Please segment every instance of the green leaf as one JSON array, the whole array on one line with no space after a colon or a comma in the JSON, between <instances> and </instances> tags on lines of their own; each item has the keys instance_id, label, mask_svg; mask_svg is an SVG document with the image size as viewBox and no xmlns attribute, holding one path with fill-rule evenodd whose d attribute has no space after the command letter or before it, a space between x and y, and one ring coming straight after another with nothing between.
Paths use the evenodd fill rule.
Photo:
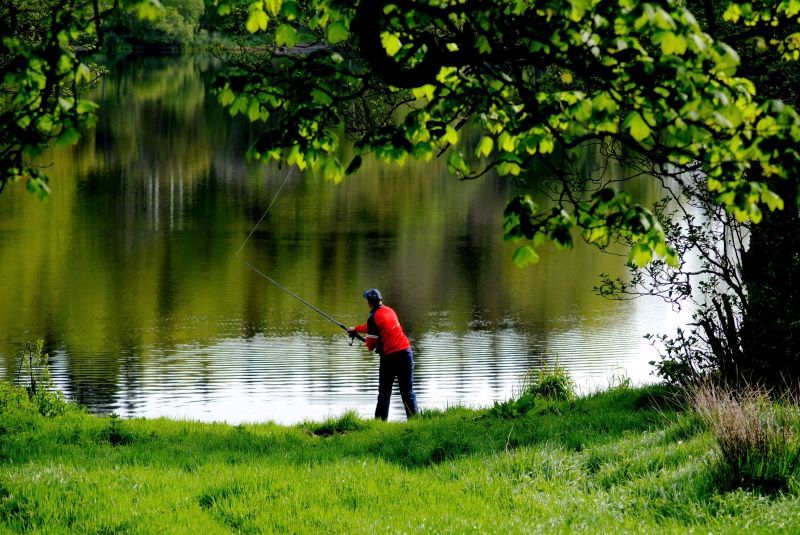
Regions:
<instances>
[{"instance_id":1,"label":"green leaf","mask_svg":"<svg viewBox=\"0 0 800 535\"><path fill-rule=\"evenodd\" d=\"M81 83L82 81L91 82L92 75L91 71L87 65L83 63L79 63L77 67L76 74L76 82Z\"/></svg>"},{"instance_id":2,"label":"green leaf","mask_svg":"<svg viewBox=\"0 0 800 535\"><path fill-rule=\"evenodd\" d=\"M492 48L488 40L485 35L480 35L477 39L475 44L480 54L488 54L492 52Z\"/></svg>"},{"instance_id":3,"label":"green leaf","mask_svg":"<svg viewBox=\"0 0 800 535\"><path fill-rule=\"evenodd\" d=\"M252 123L259 119L260 115L260 108L258 100L251 100L248 109L248 117Z\"/></svg>"},{"instance_id":4,"label":"green leaf","mask_svg":"<svg viewBox=\"0 0 800 535\"><path fill-rule=\"evenodd\" d=\"M666 31L661 34L660 39L661 50L664 55L681 55L685 53L688 45L686 38L671 31Z\"/></svg>"},{"instance_id":5,"label":"green leaf","mask_svg":"<svg viewBox=\"0 0 800 535\"><path fill-rule=\"evenodd\" d=\"M246 28L248 32L253 33L257 32L259 30L266 30L269 18L266 13L261 9L251 11L248 17L246 24Z\"/></svg>"},{"instance_id":6,"label":"green leaf","mask_svg":"<svg viewBox=\"0 0 800 535\"><path fill-rule=\"evenodd\" d=\"M497 166L497 173L502 176L510 175L515 176L519 175L522 170L519 164L514 162L504 161Z\"/></svg>"},{"instance_id":7,"label":"green leaf","mask_svg":"<svg viewBox=\"0 0 800 535\"><path fill-rule=\"evenodd\" d=\"M728 6L723 14L723 20L737 23L742 13L741 8L737 3L731 2Z\"/></svg>"},{"instance_id":8,"label":"green leaf","mask_svg":"<svg viewBox=\"0 0 800 535\"><path fill-rule=\"evenodd\" d=\"M454 128L449 125L447 125L445 133L441 140L451 145L455 145L458 141L458 133Z\"/></svg>"},{"instance_id":9,"label":"green leaf","mask_svg":"<svg viewBox=\"0 0 800 535\"><path fill-rule=\"evenodd\" d=\"M459 172L465 175L469 174L470 170L467 164L464 159L463 155L458 151L452 150L448 158L448 166L455 171Z\"/></svg>"},{"instance_id":10,"label":"green leaf","mask_svg":"<svg viewBox=\"0 0 800 535\"><path fill-rule=\"evenodd\" d=\"M341 165L336 158L328 158L325 162L323 169L323 174L326 179L332 181L336 183L340 183L344 175Z\"/></svg>"},{"instance_id":11,"label":"green leaf","mask_svg":"<svg viewBox=\"0 0 800 535\"><path fill-rule=\"evenodd\" d=\"M74 105L74 99L71 97L59 97L58 100L60 107L65 111L69 111Z\"/></svg>"},{"instance_id":12,"label":"green leaf","mask_svg":"<svg viewBox=\"0 0 800 535\"><path fill-rule=\"evenodd\" d=\"M722 49L722 53L716 63L716 69L721 72L731 77L740 63L740 59L737 52L728 45L723 42L717 42L718 46Z\"/></svg>"},{"instance_id":13,"label":"green leaf","mask_svg":"<svg viewBox=\"0 0 800 535\"><path fill-rule=\"evenodd\" d=\"M235 94L233 92L230 88L226 86L223 90L219 93L218 98L219 101L222 106L226 107L233 102L235 98Z\"/></svg>"},{"instance_id":14,"label":"green leaf","mask_svg":"<svg viewBox=\"0 0 800 535\"><path fill-rule=\"evenodd\" d=\"M340 22L335 22L328 28L327 33L327 38L330 43L335 44L346 40L349 36L349 32L347 28L344 23Z\"/></svg>"},{"instance_id":15,"label":"green leaf","mask_svg":"<svg viewBox=\"0 0 800 535\"><path fill-rule=\"evenodd\" d=\"M592 99L592 107L596 109L605 111L609 113L615 113L617 110L617 104L611 96L607 93L600 93Z\"/></svg>"},{"instance_id":16,"label":"green leaf","mask_svg":"<svg viewBox=\"0 0 800 535\"><path fill-rule=\"evenodd\" d=\"M234 116L239 113L244 113L248 108L248 100L245 96L240 96L235 98L235 99L229 110L230 115Z\"/></svg>"},{"instance_id":17,"label":"green leaf","mask_svg":"<svg viewBox=\"0 0 800 535\"><path fill-rule=\"evenodd\" d=\"M279 14L282 4L282 0L264 0L264 3L267 9L272 16L275 17Z\"/></svg>"},{"instance_id":18,"label":"green leaf","mask_svg":"<svg viewBox=\"0 0 800 535\"><path fill-rule=\"evenodd\" d=\"M589 229L585 232L585 236L588 243L597 243L602 245L608 243L609 234L608 233L609 229L606 227L594 227L596 228Z\"/></svg>"},{"instance_id":19,"label":"green leaf","mask_svg":"<svg viewBox=\"0 0 800 535\"><path fill-rule=\"evenodd\" d=\"M63 148L75 144L78 140L80 136L78 131L73 128L69 127L64 129L57 139L56 144L58 147Z\"/></svg>"},{"instance_id":20,"label":"green leaf","mask_svg":"<svg viewBox=\"0 0 800 535\"><path fill-rule=\"evenodd\" d=\"M770 190L766 189L761 192L761 201L765 203L771 211L780 210L784 210L784 203L782 198L774 192Z\"/></svg>"},{"instance_id":21,"label":"green leaf","mask_svg":"<svg viewBox=\"0 0 800 535\"><path fill-rule=\"evenodd\" d=\"M578 105L575 108L574 116L577 121L583 122L587 122L591 118L592 114L592 100L585 99L580 101Z\"/></svg>"},{"instance_id":22,"label":"green leaf","mask_svg":"<svg viewBox=\"0 0 800 535\"><path fill-rule=\"evenodd\" d=\"M629 262L638 267L643 267L651 261L653 256L651 249L646 243L638 243L632 247L629 256Z\"/></svg>"},{"instance_id":23,"label":"green leaf","mask_svg":"<svg viewBox=\"0 0 800 535\"><path fill-rule=\"evenodd\" d=\"M386 52L388 56L393 57L402 48L402 44L399 38L396 34L385 31L381 33L381 43Z\"/></svg>"},{"instance_id":24,"label":"green leaf","mask_svg":"<svg viewBox=\"0 0 800 535\"><path fill-rule=\"evenodd\" d=\"M533 248L527 245L522 245L516 249L512 256L512 260L515 265L520 268L526 267L527 265L537 263L540 257Z\"/></svg>"},{"instance_id":25,"label":"green leaf","mask_svg":"<svg viewBox=\"0 0 800 535\"><path fill-rule=\"evenodd\" d=\"M457 70L455 67L449 66L442 66L439 71L436 77L437 81L443 84L447 82L449 78L456 76Z\"/></svg>"},{"instance_id":26,"label":"green leaf","mask_svg":"<svg viewBox=\"0 0 800 535\"><path fill-rule=\"evenodd\" d=\"M426 98L429 100L433 99L435 89L436 89L434 85L430 84L425 84L425 85L415 88L411 90L413 96L418 99Z\"/></svg>"},{"instance_id":27,"label":"green leaf","mask_svg":"<svg viewBox=\"0 0 800 535\"><path fill-rule=\"evenodd\" d=\"M32 193L37 195L41 201L45 201L49 196L51 192L49 187L46 182L46 179L41 177L34 177L29 178L26 184L26 188L29 193Z\"/></svg>"},{"instance_id":28,"label":"green leaf","mask_svg":"<svg viewBox=\"0 0 800 535\"><path fill-rule=\"evenodd\" d=\"M305 158L305 155L298 145L293 145L289 150L288 154L286 158L288 165L296 165L301 171L306 169L308 165Z\"/></svg>"},{"instance_id":29,"label":"green leaf","mask_svg":"<svg viewBox=\"0 0 800 535\"><path fill-rule=\"evenodd\" d=\"M99 108L99 105L92 101L83 99L78 101L76 110L78 114L85 114L94 112L95 110Z\"/></svg>"},{"instance_id":30,"label":"green leaf","mask_svg":"<svg viewBox=\"0 0 800 535\"><path fill-rule=\"evenodd\" d=\"M591 0L569 0L569 3L572 8L569 15L570 19L576 22L581 20L587 9L591 7Z\"/></svg>"},{"instance_id":31,"label":"green leaf","mask_svg":"<svg viewBox=\"0 0 800 535\"><path fill-rule=\"evenodd\" d=\"M49 134L52 129L54 125L52 115L46 114L39 118L36 122L37 128L44 133Z\"/></svg>"},{"instance_id":32,"label":"green leaf","mask_svg":"<svg viewBox=\"0 0 800 535\"><path fill-rule=\"evenodd\" d=\"M623 126L628 128L632 136L636 141L640 142L647 138L651 134L651 130L640 114L636 111L632 111L627 116Z\"/></svg>"},{"instance_id":33,"label":"green leaf","mask_svg":"<svg viewBox=\"0 0 800 535\"><path fill-rule=\"evenodd\" d=\"M298 34L294 27L285 23L279 25L275 33L276 44L285 46L288 48L294 47L298 41Z\"/></svg>"},{"instance_id":34,"label":"green leaf","mask_svg":"<svg viewBox=\"0 0 800 535\"><path fill-rule=\"evenodd\" d=\"M289 0L291 1L286 1L282 2L281 15L290 21L300 18L302 14L300 9L296 2Z\"/></svg>"},{"instance_id":35,"label":"green leaf","mask_svg":"<svg viewBox=\"0 0 800 535\"><path fill-rule=\"evenodd\" d=\"M311 90L311 95L315 103L324 106L328 106L333 103L332 97L327 93L318 89Z\"/></svg>"},{"instance_id":36,"label":"green leaf","mask_svg":"<svg viewBox=\"0 0 800 535\"><path fill-rule=\"evenodd\" d=\"M503 131L498 138L498 142L497 143L500 150L507 152L514 152L516 147L515 140L505 131Z\"/></svg>"},{"instance_id":37,"label":"green leaf","mask_svg":"<svg viewBox=\"0 0 800 535\"><path fill-rule=\"evenodd\" d=\"M154 21L158 19L162 14L163 6L156 0L144 0L135 4L136 13L139 19L143 20Z\"/></svg>"},{"instance_id":38,"label":"green leaf","mask_svg":"<svg viewBox=\"0 0 800 535\"><path fill-rule=\"evenodd\" d=\"M538 149L541 154L547 154L553 152L555 145L554 140L550 137L546 137L539 141Z\"/></svg>"},{"instance_id":39,"label":"green leaf","mask_svg":"<svg viewBox=\"0 0 800 535\"><path fill-rule=\"evenodd\" d=\"M479 142L475 150L476 156L481 157L488 157L493 150L494 142L492 138L487 136L483 136Z\"/></svg>"}]
</instances>

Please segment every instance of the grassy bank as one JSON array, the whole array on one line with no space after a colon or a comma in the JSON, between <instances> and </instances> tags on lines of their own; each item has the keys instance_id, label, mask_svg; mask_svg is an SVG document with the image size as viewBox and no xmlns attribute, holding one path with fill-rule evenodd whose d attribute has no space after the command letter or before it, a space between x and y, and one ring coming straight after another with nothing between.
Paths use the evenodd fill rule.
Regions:
<instances>
[{"instance_id":1,"label":"grassy bank","mask_svg":"<svg viewBox=\"0 0 800 535\"><path fill-rule=\"evenodd\" d=\"M507 406L479 411L460 409L428 413L408 423L363 422L351 413L327 422L290 427L269 424L236 426L160 420L123 420L93 416L74 410L47 418L32 409L26 397L4 389L0 398L0 530L55 532L110 533L347 532L619 532L740 532L800 532L800 500L794 491L767 494L762 490L722 490L714 478L715 441L696 417L667 408L659 388L619 388L572 401L554 402L539 399L513 410Z\"/></svg>"}]
</instances>

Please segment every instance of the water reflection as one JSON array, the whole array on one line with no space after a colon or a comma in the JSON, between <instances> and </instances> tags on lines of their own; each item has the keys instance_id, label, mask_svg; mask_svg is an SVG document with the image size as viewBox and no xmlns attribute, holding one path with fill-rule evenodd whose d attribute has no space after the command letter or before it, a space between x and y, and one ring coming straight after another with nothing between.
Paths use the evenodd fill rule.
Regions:
<instances>
[{"instance_id":1,"label":"water reflection","mask_svg":"<svg viewBox=\"0 0 800 535\"><path fill-rule=\"evenodd\" d=\"M351 407L369 416L376 396L377 361L349 345L339 329L267 283L235 258L235 253L284 177L287 170L248 164L241 157L254 137L251 125L229 117L206 91L215 66L202 58L145 58L114 67L97 92L103 110L98 125L74 150L52 154L53 197L46 205L13 188L0 197L0 364L11 378L25 340L43 338L53 358L55 380L73 397L97 410L149 416L168 415L210 420L276 420L286 422L322 417ZM516 187L496 178L464 183L447 174L442 161L390 169L367 161L359 173L338 186L312 177L294 177L242 253L245 259L346 324L361 323L368 312L359 296L363 288L380 287L412 336L417 359L416 385L421 406L454 404L485 405L512 395L525 369L558 359L585 389L606 383L610 374L628 373L635 381L647 380L653 353L641 336L679 321L667 307L651 302L610 303L590 294L599 272L621 275L622 262L583 246L568 254L544 249L540 266L520 271L510 263L511 249L500 237L502 209ZM399 404L394 404L392 418L400 417Z\"/></svg>"}]
</instances>

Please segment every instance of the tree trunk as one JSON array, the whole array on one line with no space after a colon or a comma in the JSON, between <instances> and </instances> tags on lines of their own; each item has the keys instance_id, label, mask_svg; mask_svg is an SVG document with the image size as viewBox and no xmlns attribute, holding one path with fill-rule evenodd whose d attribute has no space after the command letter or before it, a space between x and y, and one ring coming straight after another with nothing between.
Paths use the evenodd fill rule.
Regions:
<instances>
[{"instance_id":1,"label":"tree trunk","mask_svg":"<svg viewBox=\"0 0 800 535\"><path fill-rule=\"evenodd\" d=\"M797 195L797 181L788 180L769 185L785 199L785 210L765 214L763 221L753 227L749 248L743 259L743 276L748 296L748 304L744 314L741 331L742 346L744 351L740 372L747 378L772 385L796 384L800 373L800 232L800 219L795 199Z\"/></svg>"}]
</instances>

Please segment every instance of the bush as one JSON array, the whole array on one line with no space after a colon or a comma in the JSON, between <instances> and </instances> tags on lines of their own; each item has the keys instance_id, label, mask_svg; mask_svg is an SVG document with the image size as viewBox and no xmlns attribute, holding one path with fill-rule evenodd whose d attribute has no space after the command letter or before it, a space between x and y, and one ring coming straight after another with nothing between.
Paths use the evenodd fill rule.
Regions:
<instances>
[{"instance_id":1,"label":"bush","mask_svg":"<svg viewBox=\"0 0 800 535\"><path fill-rule=\"evenodd\" d=\"M730 488L741 487L753 487L768 490L782 490L794 485L800 475L800 409L797 398L786 396L774 401L767 390L750 386L735 391L706 383L696 388L690 397L694 409L713 434L718 444L721 464L717 475L722 485Z\"/></svg>"},{"instance_id":2,"label":"bush","mask_svg":"<svg viewBox=\"0 0 800 535\"><path fill-rule=\"evenodd\" d=\"M0 414L2 414L13 410L31 406L30 405L30 401L28 396L24 389L15 386L0 380Z\"/></svg>"},{"instance_id":3,"label":"bush","mask_svg":"<svg viewBox=\"0 0 800 535\"><path fill-rule=\"evenodd\" d=\"M54 416L62 414L66 411L69 405L63 394L54 387L49 367L49 354L43 351L44 342L38 339L37 344L27 343L22 356L21 365L22 376L17 379L28 383L19 388L19 392L27 392L30 403L44 416ZM0 399L0 409L4 408L6 402L14 396L5 391L1 397L7 400Z\"/></svg>"},{"instance_id":4,"label":"bush","mask_svg":"<svg viewBox=\"0 0 800 535\"><path fill-rule=\"evenodd\" d=\"M539 397L550 400L561 401L572 400L575 396L574 390L575 386L574 382L568 374L565 368L558 365L557 359L552 368L540 368L537 370L530 370L526 376L523 383L523 394L529 394L535 397Z\"/></svg>"}]
</instances>

